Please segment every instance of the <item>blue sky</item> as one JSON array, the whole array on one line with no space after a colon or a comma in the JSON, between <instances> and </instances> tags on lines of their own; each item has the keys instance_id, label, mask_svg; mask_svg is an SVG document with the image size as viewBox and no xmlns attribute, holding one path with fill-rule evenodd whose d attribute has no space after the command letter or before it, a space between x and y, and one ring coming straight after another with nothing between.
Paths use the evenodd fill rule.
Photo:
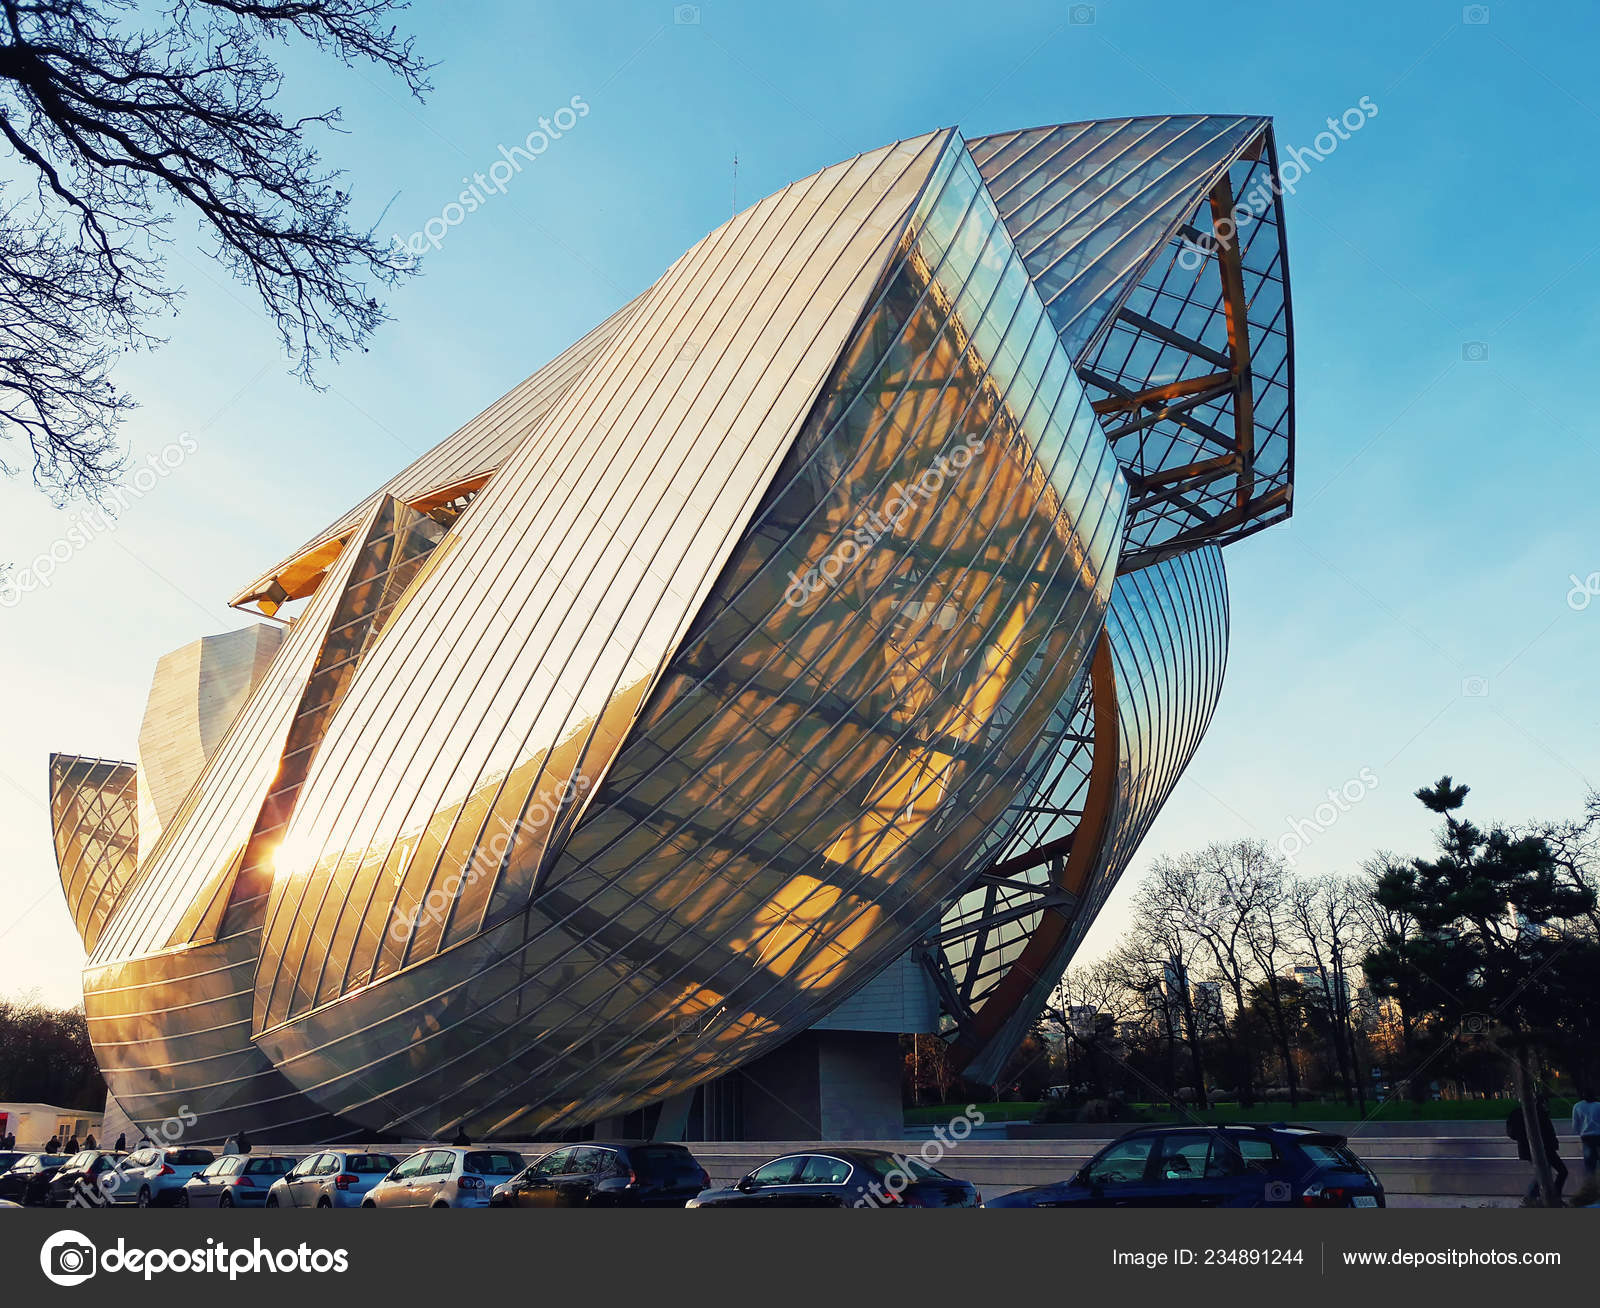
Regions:
<instances>
[{"instance_id":1,"label":"blue sky","mask_svg":"<svg viewBox=\"0 0 1600 1308\"><path fill-rule=\"evenodd\" d=\"M602 3L587 5L419 0L408 20L436 68L434 94L420 107L375 73L296 54L287 59L293 108L343 105L347 132L322 142L327 161L350 168L360 217L405 240L554 111L579 96L590 112L432 250L369 351L325 372L320 393L293 382L259 309L181 234L171 271L189 294L163 351L128 358L119 378L143 403L125 429L138 460L187 436L195 449L16 607L0 610L0 676L11 693L0 736L0 996L35 988L49 1001L76 1002L81 952L65 913L50 852L45 773L50 750L130 759L155 659L200 635L245 624L222 600L645 286L732 210L840 158L946 124L969 135L1128 113L1241 112L1273 115L1281 151L1310 144L1329 119L1370 96L1378 115L1308 172L1285 203L1299 366L1296 516L1228 550L1234 634L1227 680L1212 730L1087 946L1102 949L1116 933L1126 891L1152 856L1242 834L1276 840L1364 769L1377 780L1298 857L1307 871L1348 872L1377 847L1420 852L1431 831L1410 791L1448 770L1473 786L1472 814L1513 819L1574 813L1599 777L1593 680L1600 607L1569 604L1574 581L1599 572L1600 433L1578 387L1597 351L1600 184L1577 156L1600 127L1593 73L1600 22L1584 3L1232 4L1213 12L1163 0L1057 3L732 4ZM56 510L23 479L0 484L0 559L28 560L63 535L81 509Z\"/></svg>"}]
</instances>

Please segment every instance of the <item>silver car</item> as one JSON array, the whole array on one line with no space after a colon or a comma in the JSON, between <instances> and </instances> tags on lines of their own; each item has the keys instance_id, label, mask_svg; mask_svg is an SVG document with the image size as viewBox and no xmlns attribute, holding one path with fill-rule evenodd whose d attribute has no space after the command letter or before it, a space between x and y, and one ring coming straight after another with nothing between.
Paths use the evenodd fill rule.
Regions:
<instances>
[{"instance_id":1,"label":"silver car","mask_svg":"<svg viewBox=\"0 0 1600 1308\"><path fill-rule=\"evenodd\" d=\"M437 1208L488 1208L494 1187L522 1170L526 1163L519 1153L504 1149L451 1147L420 1150L399 1164L374 1186L361 1201L362 1208L414 1207Z\"/></svg>"},{"instance_id":2,"label":"silver car","mask_svg":"<svg viewBox=\"0 0 1600 1308\"><path fill-rule=\"evenodd\" d=\"M216 1160L212 1151L203 1148L161 1147L146 1144L118 1163L113 1170L115 1185L102 1182L102 1188L113 1203L147 1207L174 1204L187 1181Z\"/></svg>"},{"instance_id":3,"label":"silver car","mask_svg":"<svg viewBox=\"0 0 1600 1308\"><path fill-rule=\"evenodd\" d=\"M181 1207L212 1207L231 1208L264 1206L269 1187L302 1160L297 1157L234 1155L226 1155L192 1176L178 1192L176 1203Z\"/></svg>"},{"instance_id":4,"label":"silver car","mask_svg":"<svg viewBox=\"0 0 1600 1308\"><path fill-rule=\"evenodd\" d=\"M358 1208L369 1191L399 1164L394 1156L382 1153L332 1151L308 1157L272 1184L265 1199L268 1208Z\"/></svg>"}]
</instances>

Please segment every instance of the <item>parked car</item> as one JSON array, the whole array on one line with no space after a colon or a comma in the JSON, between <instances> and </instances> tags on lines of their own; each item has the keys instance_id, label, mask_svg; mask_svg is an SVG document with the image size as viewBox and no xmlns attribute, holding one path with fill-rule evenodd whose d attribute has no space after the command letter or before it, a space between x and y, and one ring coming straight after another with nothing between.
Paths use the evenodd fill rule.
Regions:
<instances>
[{"instance_id":1,"label":"parked car","mask_svg":"<svg viewBox=\"0 0 1600 1308\"><path fill-rule=\"evenodd\" d=\"M731 1187L709 1190L687 1203L690 1208L723 1207L793 1208L798 1207L873 1207L892 1208L979 1207L982 1196L971 1183L951 1177L916 1157L898 1156L883 1150L850 1149L798 1152L777 1157L756 1168Z\"/></svg>"},{"instance_id":2,"label":"parked car","mask_svg":"<svg viewBox=\"0 0 1600 1308\"><path fill-rule=\"evenodd\" d=\"M263 1207L272 1184L301 1161L298 1157L269 1156L232 1154L216 1160L189 1178L178 1192L175 1201L181 1207Z\"/></svg>"},{"instance_id":3,"label":"parked car","mask_svg":"<svg viewBox=\"0 0 1600 1308\"><path fill-rule=\"evenodd\" d=\"M0 1197L26 1206L39 1206L44 1204L49 1183L67 1160L67 1156L37 1153L24 1155L0 1176Z\"/></svg>"},{"instance_id":4,"label":"parked car","mask_svg":"<svg viewBox=\"0 0 1600 1308\"><path fill-rule=\"evenodd\" d=\"M1350 1150L1345 1137L1304 1127L1282 1125L1154 1126L1132 1130L1101 1150L1069 1180L1013 1192L990 1200L986 1207L1385 1207L1384 1189L1375 1174Z\"/></svg>"},{"instance_id":5,"label":"parked car","mask_svg":"<svg viewBox=\"0 0 1600 1308\"><path fill-rule=\"evenodd\" d=\"M127 1156L117 1168L117 1185L107 1191L112 1202L146 1207L174 1205L182 1188L190 1178L215 1161L216 1157L209 1149L145 1146Z\"/></svg>"},{"instance_id":6,"label":"parked car","mask_svg":"<svg viewBox=\"0 0 1600 1308\"><path fill-rule=\"evenodd\" d=\"M422 1149L401 1162L373 1186L361 1200L361 1208L446 1207L479 1208L489 1206L492 1186L524 1169L524 1156L511 1150L453 1147Z\"/></svg>"},{"instance_id":7,"label":"parked car","mask_svg":"<svg viewBox=\"0 0 1600 1308\"><path fill-rule=\"evenodd\" d=\"M266 1207L338 1208L359 1207L363 1198L385 1175L398 1166L399 1161L392 1155L381 1153L331 1151L307 1157L269 1187Z\"/></svg>"},{"instance_id":8,"label":"parked car","mask_svg":"<svg viewBox=\"0 0 1600 1308\"><path fill-rule=\"evenodd\" d=\"M494 1189L490 1205L500 1207L681 1207L710 1185L709 1176L686 1147L673 1143L594 1142L557 1148Z\"/></svg>"},{"instance_id":9,"label":"parked car","mask_svg":"<svg viewBox=\"0 0 1600 1308\"><path fill-rule=\"evenodd\" d=\"M99 1206L110 1202L109 1194L113 1189L115 1181L114 1169L125 1154L96 1149L80 1151L66 1159L46 1186L43 1202L47 1207L84 1206Z\"/></svg>"}]
</instances>

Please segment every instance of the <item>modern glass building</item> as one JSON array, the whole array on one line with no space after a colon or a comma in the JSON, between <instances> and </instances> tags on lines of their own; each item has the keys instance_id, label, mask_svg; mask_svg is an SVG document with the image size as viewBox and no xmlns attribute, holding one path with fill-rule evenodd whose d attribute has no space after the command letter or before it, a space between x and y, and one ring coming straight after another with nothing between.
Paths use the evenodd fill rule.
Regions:
<instances>
[{"instance_id":1,"label":"modern glass building","mask_svg":"<svg viewBox=\"0 0 1600 1308\"><path fill-rule=\"evenodd\" d=\"M161 661L134 764L55 756L50 779L63 886L89 953L84 990L94 1043L116 1100L141 1125L193 1112L198 1135L310 1140L360 1133L526 1137L648 1112L655 1131L745 1131L729 1078L766 1076L817 1133L846 1129L825 1107L851 1085L898 1074L895 1031L941 1030L974 1078L997 1078L1198 745L1220 693L1229 625L1222 548L1291 512L1293 423L1288 281L1271 125L1263 118L1197 116L1096 121L965 140L951 128L869 152L789 185L707 235L640 296L232 599L274 622L204 640Z\"/></svg>"}]
</instances>

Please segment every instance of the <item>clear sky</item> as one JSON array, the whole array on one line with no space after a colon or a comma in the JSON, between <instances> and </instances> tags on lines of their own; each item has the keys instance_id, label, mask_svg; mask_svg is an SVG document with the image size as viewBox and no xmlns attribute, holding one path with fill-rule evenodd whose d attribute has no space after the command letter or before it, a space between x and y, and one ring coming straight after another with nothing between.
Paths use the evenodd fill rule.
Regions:
<instances>
[{"instance_id":1,"label":"clear sky","mask_svg":"<svg viewBox=\"0 0 1600 1308\"><path fill-rule=\"evenodd\" d=\"M1447 771L1474 787L1469 814L1513 819L1574 813L1599 777L1594 674L1600 611L1572 582L1600 572L1600 435L1582 387L1599 349L1600 183L1585 156L1600 127L1600 20L1590 3L1231 3L1206 9L1166 0L1042 3L615 3L418 0L409 19L436 68L431 99L420 107L374 73L297 55L287 60L294 108L342 104L349 134L326 138L325 158L350 169L361 216L405 240L553 111L580 96L589 113L430 252L370 350L327 372L320 394L289 379L273 336L245 291L183 243L172 269L189 294L163 351L128 358L119 378L143 403L125 429L138 460L188 436L194 450L0 619L0 992L76 1003L82 954L59 892L49 838L45 759L54 750L130 760L155 659L198 636L246 625L224 599L641 289L732 210L746 205L797 177L885 142L954 123L967 135L1092 117L1199 112L1272 114L1281 151L1311 145L1328 120L1370 96L1378 115L1307 171L1285 203L1299 370L1295 517L1228 550L1234 620L1228 678L1210 733L1087 946L1096 952L1114 936L1128 887L1153 855L1244 834L1277 841L1296 817L1314 822L1330 788L1364 793L1298 856L1302 869L1346 872L1377 847L1420 852L1431 830L1411 790ZM25 563L65 534L81 510L57 511L23 479L0 485L0 558Z\"/></svg>"}]
</instances>

